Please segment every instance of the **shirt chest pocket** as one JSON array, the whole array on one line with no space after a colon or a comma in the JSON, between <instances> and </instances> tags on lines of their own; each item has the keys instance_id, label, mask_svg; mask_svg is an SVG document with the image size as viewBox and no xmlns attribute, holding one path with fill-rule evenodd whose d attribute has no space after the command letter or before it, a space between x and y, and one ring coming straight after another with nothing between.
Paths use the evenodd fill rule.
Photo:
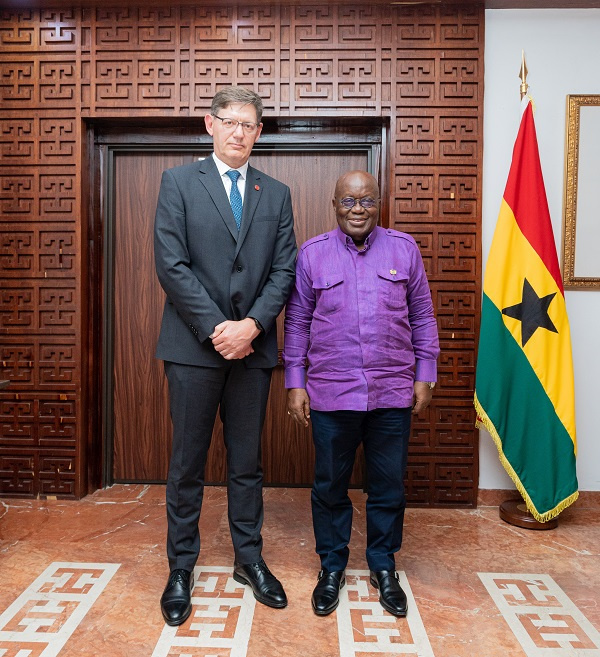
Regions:
<instances>
[{"instance_id":1,"label":"shirt chest pocket","mask_svg":"<svg viewBox=\"0 0 600 657\"><path fill-rule=\"evenodd\" d=\"M406 291L408 279L407 275L403 272L392 269L377 271L378 280L378 299L380 304L389 309L394 310L404 309L406 306Z\"/></svg>"},{"instance_id":2,"label":"shirt chest pocket","mask_svg":"<svg viewBox=\"0 0 600 657\"><path fill-rule=\"evenodd\" d=\"M316 305L315 312L322 314L331 314L340 310L342 306L344 293L343 284L343 276L340 274L334 274L315 279L311 285L315 293Z\"/></svg>"}]
</instances>

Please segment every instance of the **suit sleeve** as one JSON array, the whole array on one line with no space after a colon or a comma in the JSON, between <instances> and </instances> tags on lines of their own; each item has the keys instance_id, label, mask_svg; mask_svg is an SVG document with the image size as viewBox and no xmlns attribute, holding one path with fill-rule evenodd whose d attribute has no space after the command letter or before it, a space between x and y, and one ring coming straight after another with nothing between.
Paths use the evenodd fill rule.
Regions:
<instances>
[{"instance_id":1,"label":"suit sleeve","mask_svg":"<svg viewBox=\"0 0 600 657\"><path fill-rule=\"evenodd\" d=\"M286 303L294 283L295 271L295 261L297 250L294 229L294 221L290 191L286 186L280 213L277 234L273 251L269 275L263 287L247 315L258 320L267 333L273 325L277 317Z\"/></svg>"},{"instance_id":2,"label":"suit sleeve","mask_svg":"<svg viewBox=\"0 0 600 657\"><path fill-rule=\"evenodd\" d=\"M205 288L190 268L190 258L187 244L185 211L182 196L172 171L168 170L163 172L155 219L154 236L154 249L156 272L162 287L180 315L201 342L207 339L217 325L226 319Z\"/></svg>"}]
</instances>

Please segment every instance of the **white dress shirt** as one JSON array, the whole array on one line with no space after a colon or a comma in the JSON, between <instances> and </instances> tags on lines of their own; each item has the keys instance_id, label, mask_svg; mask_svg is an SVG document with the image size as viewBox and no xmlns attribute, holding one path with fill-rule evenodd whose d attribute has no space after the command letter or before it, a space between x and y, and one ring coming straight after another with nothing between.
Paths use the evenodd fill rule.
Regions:
<instances>
[{"instance_id":1,"label":"white dress shirt","mask_svg":"<svg viewBox=\"0 0 600 657\"><path fill-rule=\"evenodd\" d=\"M233 182L227 174L233 168L222 162L213 152L212 156L217 167L229 199ZM247 160L242 166L236 169L240 174L240 176L237 181L237 186L243 202L245 192L248 164Z\"/></svg>"}]
</instances>

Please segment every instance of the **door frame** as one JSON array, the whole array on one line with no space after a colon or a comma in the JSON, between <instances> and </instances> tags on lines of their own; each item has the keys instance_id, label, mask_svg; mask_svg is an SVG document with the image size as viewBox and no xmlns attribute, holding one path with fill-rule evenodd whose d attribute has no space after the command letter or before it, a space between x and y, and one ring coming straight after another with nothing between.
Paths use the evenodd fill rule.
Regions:
<instances>
[{"instance_id":1,"label":"door frame","mask_svg":"<svg viewBox=\"0 0 600 657\"><path fill-rule=\"evenodd\" d=\"M154 119L118 120L93 120L87 125L89 170L91 177L89 244L89 287L90 311L88 315L88 361L89 405L88 478L90 490L114 484L113 470L114 432L113 428L114 304L114 258L115 222L114 191L114 155L119 152L162 151L192 152L207 148L212 152L212 138L206 134L200 120L158 120ZM324 152L338 150L365 151L368 159L368 170L380 181L381 203L380 224L389 227L389 120L379 117L317 119L265 118L263 131L252 151L307 152Z\"/></svg>"}]
</instances>

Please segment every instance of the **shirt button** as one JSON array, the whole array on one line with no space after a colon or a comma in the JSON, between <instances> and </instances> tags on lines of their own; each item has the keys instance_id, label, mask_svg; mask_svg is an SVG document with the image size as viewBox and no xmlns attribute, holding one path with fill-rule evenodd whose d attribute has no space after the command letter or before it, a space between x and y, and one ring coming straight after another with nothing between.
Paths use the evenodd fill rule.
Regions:
<instances>
[{"instance_id":1,"label":"shirt button","mask_svg":"<svg viewBox=\"0 0 600 657\"><path fill-rule=\"evenodd\" d=\"M241 272L243 271L243 267L239 265L236 268L237 272Z\"/></svg>"}]
</instances>

